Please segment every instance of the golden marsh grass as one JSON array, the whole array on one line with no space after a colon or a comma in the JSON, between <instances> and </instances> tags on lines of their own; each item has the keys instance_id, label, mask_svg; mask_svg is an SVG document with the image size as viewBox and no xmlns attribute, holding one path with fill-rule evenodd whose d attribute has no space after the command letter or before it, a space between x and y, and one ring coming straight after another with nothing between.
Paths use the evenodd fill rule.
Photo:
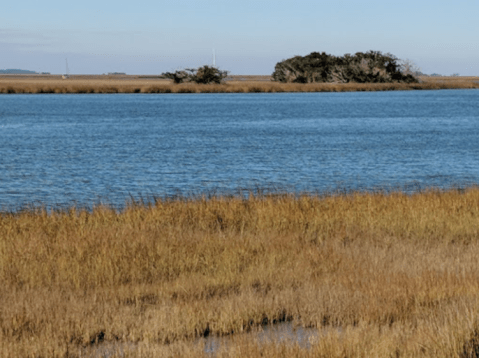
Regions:
<instances>
[{"instance_id":1,"label":"golden marsh grass","mask_svg":"<svg viewBox=\"0 0 479 358\"><path fill-rule=\"evenodd\" d=\"M337 84L333 83L300 84L286 83L280 83L268 81L269 76L233 76L224 84L215 84L205 85L189 83L175 85L170 80L166 80L153 76L72 76L68 79L63 80L60 76L37 76L15 75L2 75L0 79L0 94L17 93L244 93L267 92L271 93L280 92L335 92L368 91L411 90L444 89L466 89L479 88L479 77L421 77L421 83L412 84L398 83L372 83L368 84L354 83Z\"/></svg>"},{"instance_id":2,"label":"golden marsh grass","mask_svg":"<svg viewBox=\"0 0 479 358\"><path fill-rule=\"evenodd\" d=\"M296 196L284 194L242 197L223 197L159 200L153 205L139 204L131 205L120 212L100 206L90 212L76 209L48 213L42 209L3 214L0 219L0 357L81 357L98 355L101 346L118 349L109 356L156 357L206 356L200 338L209 335L231 335L233 344L216 352L219 357L475 357L479 346L479 188L464 190L430 191L409 195L399 192L317 196L312 195ZM240 333L285 320L321 331L309 349L292 344L257 344L253 336Z\"/></svg>"}]
</instances>

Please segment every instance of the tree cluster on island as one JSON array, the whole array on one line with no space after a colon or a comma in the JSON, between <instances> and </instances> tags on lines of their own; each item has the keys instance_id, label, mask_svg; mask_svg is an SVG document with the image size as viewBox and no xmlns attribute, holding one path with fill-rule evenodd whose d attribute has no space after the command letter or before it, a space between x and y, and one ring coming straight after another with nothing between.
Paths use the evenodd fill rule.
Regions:
<instances>
[{"instance_id":1,"label":"tree cluster on island","mask_svg":"<svg viewBox=\"0 0 479 358\"><path fill-rule=\"evenodd\" d=\"M170 79L177 84L187 82L194 82L200 84L205 84L214 83L219 84L228 76L228 71L222 71L215 67L206 65L195 69L190 69L178 70L174 72L166 72L161 74L162 77Z\"/></svg>"},{"instance_id":2,"label":"tree cluster on island","mask_svg":"<svg viewBox=\"0 0 479 358\"><path fill-rule=\"evenodd\" d=\"M353 55L347 54L343 56L336 56L324 53L314 52L306 56L297 56L283 61L276 64L272 77L273 81L299 83L314 83L318 82L327 83L346 83L350 82L361 83L389 83L396 82L413 83L418 82L411 61L405 61L402 63L398 58L391 54L383 54L379 51L370 51L365 53L359 52Z\"/></svg>"},{"instance_id":3,"label":"tree cluster on island","mask_svg":"<svg viewBox=\"0 0 479 358\"><path fill-rule=\"evenodd\" d=\"M419 82L418 76L425 76L412 60L401 60L389 53L384 54L379 51L359 52L353 55L336 56L325 53L314 52L305 56L297 56L278 62L272 75L272 80L285 83L415 83ZM229 71L221 71L217 67L207 65L194 69L189 68L172 72L167 72L160 74L164 78L170 79L177 84L187 82L202 84L214 83L221 84L227 76Z\"/></svg>"}]
</instances>

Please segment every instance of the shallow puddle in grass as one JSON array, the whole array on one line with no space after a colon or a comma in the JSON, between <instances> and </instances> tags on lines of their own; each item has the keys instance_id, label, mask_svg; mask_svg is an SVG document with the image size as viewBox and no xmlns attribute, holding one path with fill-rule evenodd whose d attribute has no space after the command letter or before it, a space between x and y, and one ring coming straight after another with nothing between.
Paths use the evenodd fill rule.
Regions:
<instances>
[{"instance_id":1,"label":"shallow puddle in grass","mask_svg":"<svg viewBox=\"0 0 479 358\"><path fill-rule=\"evenodd\" d=\"M283 322L275 324L262 326L255 332L242 333L219 337L215 336L210 336L196 340L196 344L203 346L204 352L214 356L217 352L227 350L231 347L235 347L236 339L250 339L260 345L265 344L289 344L294 345L298 344L302 348L309 349L312 343L318 340L322 334L317 328L306 328L298 326L291 322ZM138 349L138 345L133 343L102 343L90 347L81 351L80 357L109 358L113 356L118 357L123 357L130 353Z\"/></svg>"},{"instance_id":2,"label":"shallow puddle in grass","mask_svg":"<svg viewBox=\"0 0 479 358\"><path fill-rule=\"evenodd\" d=\"M273 343L280 344L284 343L293 345L297 344L302 348L310 348L312 342L316 341L320 335L320 334L317 328L305 328L300 326L296 326L291 322L284 322L276 324L262 326L258 331L227 336L219 337L211 336L201 339L204 343L204 350L208 353L214 353L221 349L228 349L228 345L234 345L234 340L236 337L253 338L259 345L264 344Z\"/></svg>"}]
</instances>

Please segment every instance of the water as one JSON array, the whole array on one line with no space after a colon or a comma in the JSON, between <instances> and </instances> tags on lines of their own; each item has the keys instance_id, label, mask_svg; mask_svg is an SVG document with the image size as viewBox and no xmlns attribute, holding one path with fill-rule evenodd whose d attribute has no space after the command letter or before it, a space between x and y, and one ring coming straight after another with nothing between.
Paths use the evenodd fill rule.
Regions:
<instances>
[{"instance_id":1,"label":"water","mask_svg":"<svg viewBox=\"0 0 479 358\"><path fill-rule=\"evenodd\" d=\"M313 343L315 343L331 330L341 333L341 329L337 328L327 329L319 328L305 328L300 326L296 326L290 322L282 322L276 324L259 327L260 330L246 333L240 333L222 337L210 336L203 338L197 339L194 344L200 346L208 356L215 357L220 351L227 351L237 343L236 339L249 341L260 346L265 344L288 345L297 345L302 348L306 349L310 349ZM137 353L140 349L137 344L133 343L115 342L104 342L83 349L79 348L79 355L97 358L123 357L127 356L127 352L132 353ZM161 345L157 348L161 348Z\"/></svg>"},{"instance_id":2,"label":"water","mask_svg":"<svg viewBox=\"0 0 479 358\"><path fill-rule=\"evenodd\" d=\"M240 338L249 338L261 345L270 343L279 344L297 345L302 348L310 348L312 343L320 339L321 330L317 328L306 328L299 326L295 326L290 322L284 322L270 325L268 325L261 327L259 332L255 332L239 334ZM204 344L204 351L207 353L213 354L221 350L225 350L234 345L235 334L231 336L217 337L211 337L203 338L199 341Z\"/></svg>"},{"instance_id":3,"label":"water","mask_svg":"<svg viewBox=\"0 0 479 358\"><path fill-rule=\"evenodd\" d=\"M268 188L298 192L319 192L338 189L366 190L398 187L408 190L432 186L444 188L479 183L479 90L443 90L354 93L235 94L194 94L0 95L0 209L14 209L26 204L39 204L48 206L89 205L102 202L120 207L130 198L209 193L234 193L241 189Z\"/></svg>"}]
</instances>

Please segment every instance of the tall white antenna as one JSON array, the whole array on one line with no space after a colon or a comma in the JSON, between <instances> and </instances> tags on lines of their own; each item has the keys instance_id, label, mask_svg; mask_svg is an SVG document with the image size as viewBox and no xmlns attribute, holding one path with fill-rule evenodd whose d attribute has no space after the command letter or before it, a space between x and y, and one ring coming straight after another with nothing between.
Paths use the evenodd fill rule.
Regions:
<instances>
[{"instance_id":1,"label":"tall white antenna","mask_svg":"<svg viewBox=\"0 0 479 358\"><path fill-rule=\"evenodd\" d=\"M216 61L215 50L213 47L213 67L216 67Z\"/></svg>"},{"instance_id":2,"label":"tall white antenna","mask_svg":"<svg viewBox=\"0 0 479 358\"><path fill-rule=\"evenodd\" d=\"M70 78L69 77L69 72L67 59L65 59L66 69L66 73L61 77L64 79Z\"/></svg>"}]
</instances>

